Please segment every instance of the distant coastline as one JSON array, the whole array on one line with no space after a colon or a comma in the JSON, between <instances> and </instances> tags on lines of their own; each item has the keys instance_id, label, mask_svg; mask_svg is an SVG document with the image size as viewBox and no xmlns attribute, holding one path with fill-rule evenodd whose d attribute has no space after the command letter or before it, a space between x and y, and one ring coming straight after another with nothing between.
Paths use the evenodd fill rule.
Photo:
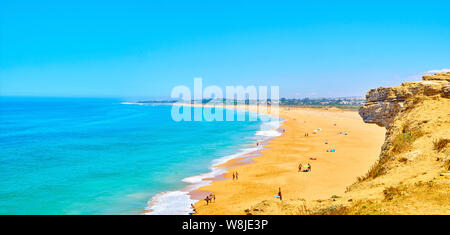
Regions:
<instances>
[{"instance_id":1,"label":"distant coastline","mask_svg":"<svg viewBox=\"0 0 450 235\"><path fill-rule=\"evenodd\" d=\"M282 98L278 101L267 100L267 104L276 103L279 105L292 107L313 108L337 108L345 110L358 110L365 102L365 97L338 97L336 98ZM216 100L212 99L204 99L202 100L192 100L191 102L178 100L152 100L132 102L123 102L123 104L134 104L141 105L145 104L150 105L168 105L180 103L187 104L196 104L194 105L203 104L213 105L215 106L224 104L247 105L255 103L248 100L236 100L231 101L224 99L220 99Z\"/></svg>"}]
</instances>

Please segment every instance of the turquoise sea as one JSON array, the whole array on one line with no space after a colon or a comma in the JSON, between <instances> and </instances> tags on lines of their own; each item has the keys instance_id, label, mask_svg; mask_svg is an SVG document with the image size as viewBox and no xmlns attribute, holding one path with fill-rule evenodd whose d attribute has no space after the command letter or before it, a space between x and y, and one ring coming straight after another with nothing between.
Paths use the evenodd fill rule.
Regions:
<instances>
[{"instance_id":1,"label":"turquoise sea","mask_svg":"<svg viewBox=\"0 0 450 235\"><path fill-rule=\"evenodd\" d=\"M185 214L191 201L182 190L188 186L195 188L202 178L222 172L211 165L254 150L255 142L276 135L272 132L275 127L268 122L259 121L206 122L174 122L171 117L171 105L127 105L116 99L82 98L48 98L0 97L0 214L140 214L145 209L150 209L157 214Z\"/></svg>"}]
</instances>

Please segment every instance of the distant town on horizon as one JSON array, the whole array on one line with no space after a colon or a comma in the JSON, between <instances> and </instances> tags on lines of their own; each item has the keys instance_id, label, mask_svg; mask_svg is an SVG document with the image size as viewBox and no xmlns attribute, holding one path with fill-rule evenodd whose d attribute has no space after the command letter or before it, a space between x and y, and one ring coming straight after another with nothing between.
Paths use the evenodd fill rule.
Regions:
<instances>
[{"instance_id":1,"label":"distant town on horizon","mask_svg":"<svg viewBox=\"0 0 450 235\"><path fill-rule=\"evenodd\" d=\"M201 100L201 104L221 104L225 103L244 104L251 104L259 103L263 102L269 104L276 103L280 105L303 106L312 106L337 107L347 109L357 109L365 103L365 97L348 97L326 98L305 98L282 98L278 101L269 99L266 101L253 101L248 99L242 100L237 100L217 99L205 99ZM139 101L136 103L151 104L171 104L179 102L192 103L196 103L195 100L191 100L191 102L184 101L177 99L170 100L149 100Z\"/></svg>"}]
</instances>

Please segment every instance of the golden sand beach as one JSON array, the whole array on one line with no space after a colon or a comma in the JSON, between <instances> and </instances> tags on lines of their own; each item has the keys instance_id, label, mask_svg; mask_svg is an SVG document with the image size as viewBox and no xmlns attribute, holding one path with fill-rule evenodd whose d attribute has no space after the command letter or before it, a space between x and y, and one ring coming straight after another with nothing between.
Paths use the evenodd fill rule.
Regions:
<instances>
[{"instance_id":1,"label":"golden sand beach","mask_svg":"<svg viewBox=\"0 0 450 235\"><path fill-rule=\"evenodd\" d=\"M276 196L280 187L281 189L283 200L302 199L310 200L323 199L328 199L335 195L343 195L347 187L355 182L358 177L364 175L376 161L379 155L381 147L384 141L385 129L374 125L364 123L356 111L348 111L336 109L318 109L287 107L282 106L279 110L279 116L285 120L280 127L285 130L280 137L271 139L258 154L245 157L243 163L248 163L251 157L252 164L243 164L240 159L234 159L220 166L229 168L227 173L209 185L200 188L193 193L193 197L204 198L208 192L214 192L217 201L207 204L204 199L195 204L198 214L245 214L245 210L264 200L280 201ZM311 163L311 172L299 172L298 167L300 163ZM232 180L232 172L239 172L239 178L236 182ZM326 152L332 148L335 148L336 152ZM316 134L312 131L320 129Z\"/></svg>"}]
</instances>

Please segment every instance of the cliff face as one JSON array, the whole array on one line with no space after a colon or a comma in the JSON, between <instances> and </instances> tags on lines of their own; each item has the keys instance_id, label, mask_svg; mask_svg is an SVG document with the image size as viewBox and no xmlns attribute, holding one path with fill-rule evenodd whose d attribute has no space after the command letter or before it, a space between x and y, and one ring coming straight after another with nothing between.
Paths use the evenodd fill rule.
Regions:
<instances>
[{"instance_id":1,"label":"cliff face","mask_svg":"<svg viewBox=\"0 0 450 235\"><path fill-rule=\"evenodd\" d=\"M340 197L327 201L309 202L309 207L313 209L308 213L320 214L450 214L450 99L449 95L450 85L450 73L440 73L432 75L424 75L422 81L416 82L407 82L395 87L379 88L370 90L366 96L366 103L358 112L365 122L377 124L386 128L385 142L382 147L378 162L363 176L359 177L355 183L347 188L346 193Z\"/></svg>"},{"instance_id":2,"label":"cliff face","mask_svg":"<svg viewBox=\"0 0 450 235\"><path fill-rule=\"evenodd\" d=\"M353 203L343 202L339 204L345 207L348 214L450 214L450 100L450 72L423 76L423 80L416 82L407 82L395 87L371 89L366 95L366 104L360 108L359 113L365 122L383 126L387 129L385 141L381 151L379 160L366 175L359 178L358 182L348 188L345 198L352 199Z\"/></svg>"},{"instance_id":3,"label":"cliff face","mask_svg":"<svg viewBox=\"0 0 450 235\"><path fill-rule=\"evenodd\" d=\"M309 201L302 200L274 203L262 202L254 208L267 214L273 207L291 214L445 214L450 215L450 92L450 73L439 73L432 75L424 75L422 81L414 82L407 82L395 87L379 88L370 90L366 96L366 104L360 108L359 113L365 122L377 124L386 128L385 142L382 147L379 159L366 174L358 178L356 182L348 187L344 195L334 195L332 199Z\"/></svg>"},{"instance_id":4,"label":"cliff face","mask_svg":"<svg viewBox=\"0 0 450 235\"><path fill-rule=\"evenodd\" d=\"M359 112L364 121L368 123L375 123L378 125L388 128L396 115L409 108L414 105L415 99L420 99L424 97L440 96L444 98L450 98L450 72L448 73L440 73L433 75L427 75L423 76L423 81L415 82L408 82L404 83L400 86L383 88L378 88L370 90L366 95L366 104L360 108Z\"/></svg>"}]
</instances>

